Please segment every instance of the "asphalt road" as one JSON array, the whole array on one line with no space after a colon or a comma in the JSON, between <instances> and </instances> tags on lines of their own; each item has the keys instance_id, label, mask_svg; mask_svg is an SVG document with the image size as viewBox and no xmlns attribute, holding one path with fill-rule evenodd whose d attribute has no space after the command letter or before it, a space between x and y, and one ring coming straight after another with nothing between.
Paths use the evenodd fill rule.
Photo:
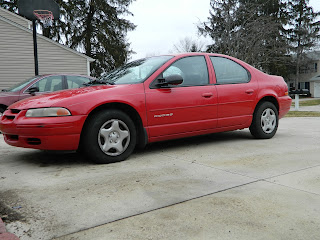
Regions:
<instances>
[{"instance_id":1,"label":"asphalt road","mask_svg":"<svg viewBox=\"0 0 320 240\"><path fill-rule=\"evenodd\" d=\"M285 118L280 120L279 130L275 137L269 140L254 140L248 130L244 130L153 144L142 151L134 153L127 161L108 165L93 165L77 153L57 153L11 147L5 144L0 135L0 216L6 223L7 231L14 233L23 240L38 239L150 239L320 239L320 118Z\"/></svg>"}]
</instances>

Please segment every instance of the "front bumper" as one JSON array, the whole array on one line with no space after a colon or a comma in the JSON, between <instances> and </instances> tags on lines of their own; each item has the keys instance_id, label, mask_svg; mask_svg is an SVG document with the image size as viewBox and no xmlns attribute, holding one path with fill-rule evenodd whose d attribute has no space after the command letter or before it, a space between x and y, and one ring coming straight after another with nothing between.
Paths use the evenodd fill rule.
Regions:
<instances>
[{"instance_id":1,"label":"front bumper","mask_svg":"<svg viewBox=\"0 0 320 240\"><path fill-rule=\"evenodd\" d=\"M86 115L76 116L54 117L32 118L26 118L25 116L26 110L20 110L10 109L5 111L0 121L0 131L3 133L5 142L10 145L20 147L47 150L76 150L79 144L81 131L86 118Z\"/></svg>"}]
</instances>

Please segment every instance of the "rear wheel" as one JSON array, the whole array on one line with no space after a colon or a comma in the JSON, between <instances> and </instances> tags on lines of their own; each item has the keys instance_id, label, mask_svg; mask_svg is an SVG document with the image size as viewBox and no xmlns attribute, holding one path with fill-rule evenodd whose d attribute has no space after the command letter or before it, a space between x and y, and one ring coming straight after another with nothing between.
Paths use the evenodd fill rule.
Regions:
<instances>
[{"instance_id":1,"label":"rear wheel","mask_svg":"<svg viewBox=\"0 0 320 240\"><path fill-rule=\"evenodd\" d=\"M250 129L251 134L256 138L261 139L267 139L272 138L275 134L277 130L278 126L278 111L274 104L270 102L263 102L258 105L253 117L252 123L249 129Z\"/></svg>"},{"instance_id":2,"label":"rear wheel","mask_svg":"<svg viewBox=\"0 0 320 240\"><path fill-rule=\"evenodd\" d=\"M83 151L88 158L97 163L110 163L122 161L129 157L136 145L136 129L133 122L128 115L121 111L115 110L108 110L104 111L100 111L91 117L85 127L81 140L81 151Z\"/></svg>"}]
</instances>

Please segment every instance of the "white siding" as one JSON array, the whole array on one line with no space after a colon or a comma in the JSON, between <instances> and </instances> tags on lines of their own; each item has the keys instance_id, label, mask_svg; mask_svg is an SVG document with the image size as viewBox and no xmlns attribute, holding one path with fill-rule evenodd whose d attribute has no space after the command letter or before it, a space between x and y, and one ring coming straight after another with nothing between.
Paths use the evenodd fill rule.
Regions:
<instances>
[{"instance_id":1,"label":"white siding","mask_svg":"<svg viewBox=\"0 0 320 240\"><path fill-rule=\"evenodd\" d=\"M19 29L16 27L5 22L0 19L0 84L0 89L14 85L14 84L22 81L27 78L34 76L33 63L34 65L33 54L33 46L32 35Z\"/></svg>"},{"instance_id":2,"label":"white siding","mask_svg":"<svg viewBox=\"0 0 320 240\"><path fill-rule=\"evenodd\" d=\"M26 28L29 28L30 24L32 24L32 22L28 20L27 19L20 16L9 11L2 8L0 8L0 16L1 16L20 25L21 25Z\"/></svg>"},{"instance_id":3,"label":"white siding","mask_svg":"<svg viewBox=\"0 0 320 240\"><path fill-rule=\"evenodd\" d=\"M32 31L23 29L15 25L9 23L0 16L0 89L11 86L35 75L34 71L33 38ZM39 74L52 73L69 73L86 74L88 73L87 64L87 57L65 47L53 42L50 40L38 35L37 39L38 43L39 70Z\"/></svg>"}]
</instances>

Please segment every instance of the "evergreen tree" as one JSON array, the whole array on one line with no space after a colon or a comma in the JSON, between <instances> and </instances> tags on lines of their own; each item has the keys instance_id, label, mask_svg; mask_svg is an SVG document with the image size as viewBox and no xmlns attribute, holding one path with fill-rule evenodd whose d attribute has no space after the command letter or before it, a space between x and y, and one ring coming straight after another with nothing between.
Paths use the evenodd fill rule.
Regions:
<instances>
[{"instance_id":1,"label":"evergreen tree","mask_svg":"<svg viewBox=\"0 0 320 240\"><path fill-rule=\"evenodd\" d=\"M92 73L94 76L98 76L115 68L120 66L127 61L131 52L129 49L129 44L126 39L126 35L128 31L135 29L135 25L129 21L120 17L128 14L132 14L128 11L128 6L133 0L75 0L70 2L73 15L71 19L72 23L71 30L72 34L70 48L83 49L86 55L97 60L91 64Z\"/></svg>"},{"instance_id":2,"label":"evergreen tree","mask_svg":"<svg viewBox=\"0 0 320 240\"><path fill-rule=\"evenodd\" d=\"M198 28L200 34L211 37L213 44L207 46L207 52L217 52L233 56L237 56L237 48L235 44L237 37L237 19L236 15L238 8L238 0L211 0L210 5L211 9L209 13L210 15L207 22L202 23Z\"/></svg>"},{"instance_id":3,"label":"evergreen tree","mask_svg":"<svg viewBox=\"0 0 320 240\"><path fill-rule=\"evenodd\" d=\"M320 32L320 22L316 20L320 13L318 12L314 12L312 7L308 6L310 0L291 0L289 3L290 25L289 34L290 35L289 39L293 51L296 55L296 71L295 88L298 89L298 84L300 72L299 71L301 66L306 64L306 60L305 53L310 50L317 45L320 37L319 30Z\"/></svg>"},{"instance_id":4,"label":"evergreen tree","mask_svg":"<svg viewBox=\"0 0 320 240\"><path fill-rule=\"evenodd\" d=\"M226 1L218 0L211 0L211 7L210 16L207 21L198 27L200 34L209 35L213 40L213 44L208 46L207 52L217 52L233 56L243 60L260 69L272 74L287 75L287 66L290 59L288 52L288 47L285 30L283 26L287 23L287 17L284 4L279 0L230 0Z\"/></svg>"},{"instance_id":5,"label":"evergreen tree","mask_svg":"<svg viewBox=\"0 0 320 240\"><path fill-rule=\"evenodd\" d=\"M18 0L4 0L2 1L0 0L0 7L1 7L15 13L18 13L18 9L17 4Z\"/></svg>"}]
</instances>

